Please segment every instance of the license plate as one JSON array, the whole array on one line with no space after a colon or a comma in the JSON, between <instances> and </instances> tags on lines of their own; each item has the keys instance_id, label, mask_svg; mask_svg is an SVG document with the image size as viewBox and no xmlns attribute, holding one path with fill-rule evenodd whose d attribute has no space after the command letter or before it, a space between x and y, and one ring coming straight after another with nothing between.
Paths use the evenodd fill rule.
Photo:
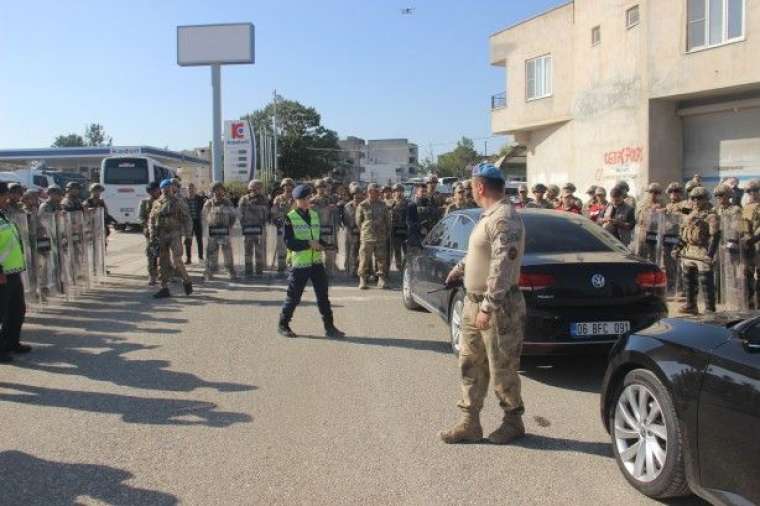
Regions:
<instances>
[{"instance_id":1,"label":"license plate","mask_svg":"<svg viewBox=\"0 0 760 506\"><path fill-rule=\"evenodd\" d=\"M630 322L626 321L612 321L610 322L585 322L571 323L570 328L570 332L573 337L602 336L621 335L630 332Z\"/></svg>"}]
</instances>

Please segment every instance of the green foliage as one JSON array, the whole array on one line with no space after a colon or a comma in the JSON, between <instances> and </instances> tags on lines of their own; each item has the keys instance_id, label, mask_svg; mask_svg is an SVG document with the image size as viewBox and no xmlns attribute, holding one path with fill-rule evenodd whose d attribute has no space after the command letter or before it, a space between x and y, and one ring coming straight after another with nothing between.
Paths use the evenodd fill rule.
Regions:
<instances>
[{"instance_id":1,"label":"green foliage","mask_svg":"<svg viewBox=\"0 0 760 506\"><path fill-rule=\"evenodd\" d=\"M321 126L321 115L312 107L305 106L296 101L288 100L278 97L277 104L279 167L284 176L299 179L324 176L338 164L339 154L338 136L336 132ZM274 112L274 104L270 103L264 109L258 110L242 118L250 120L257 135L262 129L272 135L272 119Z\"/></svg>"},{"instance_id":2,"label":"green foliage","mask_svg":"<svg viewBox=\"0 0 760 506\"><path fill-rule=\"evenodd\" d=\"M81 147L85 146L85 142L82 136L75 133L69 133L71 134L61 135L57 136L51 147Z\"/></svg>"},{"instance_id":3,"label":"green foliage","mask_svg":"<svg viewBox=\"0 0 760 506\"><path fill-rule=\"evenodd\" d=\"M247 184L243 182L237 181L233 181L231 182L225 182L224 185L227 197L234 201L236 201L245 194L247 193Z\"/></svg>"},{"instance_id":4,"label":"green foliage","mask_svg":"<svg viewBox=\"0 0 760 506\"><path fill-rule=\"evenodd\" d=\"M464 177L467 167L478 160L480 156L474 148L474 144L472 140L463 136L454 150L439 156L437 161L438 173L442 177L451 176Z\"/></svg>"}]
</instances>

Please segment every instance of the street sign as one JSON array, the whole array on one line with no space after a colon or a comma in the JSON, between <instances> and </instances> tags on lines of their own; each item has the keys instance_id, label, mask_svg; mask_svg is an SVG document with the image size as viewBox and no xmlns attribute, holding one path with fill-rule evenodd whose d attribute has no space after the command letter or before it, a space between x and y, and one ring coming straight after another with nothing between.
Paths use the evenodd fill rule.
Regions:
<instances>
[{"instance_id":1,"label":"street sign","mask_svg":"<svg viewBox=\"0 0 760 506\"><path fill-rule=\"evenodd\" d=\"M249 122L246 120L236 120L232 121L225 121L224 128L224 181L238 181L246 183L255 177L255 163L256 155L254 141Z\"/></svg>"}]
</instances>

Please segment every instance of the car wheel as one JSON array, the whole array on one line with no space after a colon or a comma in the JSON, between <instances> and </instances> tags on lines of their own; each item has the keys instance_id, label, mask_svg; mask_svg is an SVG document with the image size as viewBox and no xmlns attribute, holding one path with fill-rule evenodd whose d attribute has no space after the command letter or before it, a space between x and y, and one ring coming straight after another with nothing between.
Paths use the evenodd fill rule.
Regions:
<instances>
[{"instance_id":1,"label":"car wheel","mask_svg":"<svg viewBox=\"0 0 760 506\"><path fill-rule=\"evenodd\" d=\"M402 280L402 302L405 308L412 310L418 310L422 307L414 301L412 297L411 282L411 274L410 270L406 264L403 269Z\"/></svg>"},{"instance_id":2,"label":"car wheel","mask_svg":"<svg viewBox=\"0 0 760 506\"><path fill-rule=\"evenodd\" d=\"M451 304L449 320L450 334L450 342L452 353L459 357L460 349L460 343L464 305L464 295L460 290L454 297Z\"/></svg>"},{"instance_id":3,"label":"car wheel","mask_svg":"<svg viewBox=\"0 0 760 506\"><path fill-rule=\"evenodd\" d=\"M627 374L615 397L610 418L610 432L614 454L618 465L629 483L643 494L656 499L689 495L689 489L685 477L682 435L670 393L653 372L638 368Z\"/></svg>"}]
</instances>

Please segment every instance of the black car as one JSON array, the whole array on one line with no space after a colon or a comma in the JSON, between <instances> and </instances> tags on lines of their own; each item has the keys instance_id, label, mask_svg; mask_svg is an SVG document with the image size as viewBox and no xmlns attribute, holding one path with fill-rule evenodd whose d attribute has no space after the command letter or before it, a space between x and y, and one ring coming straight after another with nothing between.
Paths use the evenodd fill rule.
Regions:
<instances>
[{"instance_id":1,"label":"black car","mask_svg":"<svg viewBox=\"0 0 760 506\"><path fill-rule=\"evenodd\" d=\"M648 327L668 314L664 294L666 282L665 274L655 265L632 255L624 245L596 224L581 216L549 210L525 209L520 211L525 228L525 253L523 258L519 286L526 300L527 316L523 354L607 353L619 336ZM466 253L470 234L480 217L481 209L471 209L451 213L435 226L424 240L420 250L409 254L403 268L402 302L409 309L424 308L437 314L449 324L452 350L458 352L464 289L440 290L450 270Z\"/></svg>"},{"instance_id":2,"label":"black car","mask_svg":"<svg viewBox=\"0 0 760 506\"><path fill-rule=\"evenodd\" d=\"M663 320L643 331L624 337L613 348L602 388L601 409L602 420L611 437L613 452L626 479L641 492L653 498L661 498L685 495L691 491L715 504L747 505L760 503L760 313L740 315L724 313L698 318Z\"/></svg>"}]
</instances>

